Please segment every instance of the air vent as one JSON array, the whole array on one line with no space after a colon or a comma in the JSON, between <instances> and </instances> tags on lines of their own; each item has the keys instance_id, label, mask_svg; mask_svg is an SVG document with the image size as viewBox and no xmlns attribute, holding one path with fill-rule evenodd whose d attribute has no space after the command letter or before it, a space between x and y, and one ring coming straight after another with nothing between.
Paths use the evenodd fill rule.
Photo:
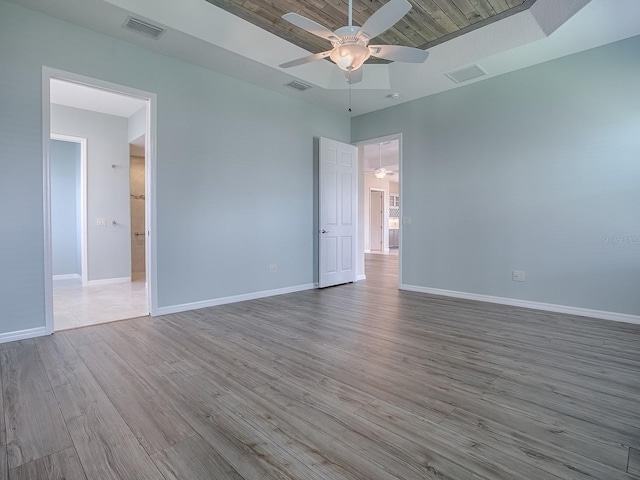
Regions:
<instances>
[{"instance_id":1,"label":"air vent","mask_svg":"<svg viewBox=\"0 0 640 480\"><path fill-rule=\"evenodd\" d=\"M447 72L446 76L456 83L460 83L465 82L478 77L483 76L487 74L479 65L475 65L452 72L448 73Z\"/></svg>"},{"instance_id":2,"label":"air vent","mask_svg":"<svg viewBox=\"0 0 640 480\"><path fill-rule=\"evenodd\" d=\"M128 17L124 24L121 26L124 28L145 36L155 39L157 39L163 34L165 30L157 26L151 24L139 19L132 17Z\"/></svg>"},{"instance_id":3,"label":"air vent","mask_svg":"<svg viewBox=\"0 0 640 480\"><path fill-rule=\"evenodd\" d=\"M294 80L284 85L286 86L299 91L303 91L312 88L312 86L310 85L297 80Z\"/></svg>"}]
</instances>

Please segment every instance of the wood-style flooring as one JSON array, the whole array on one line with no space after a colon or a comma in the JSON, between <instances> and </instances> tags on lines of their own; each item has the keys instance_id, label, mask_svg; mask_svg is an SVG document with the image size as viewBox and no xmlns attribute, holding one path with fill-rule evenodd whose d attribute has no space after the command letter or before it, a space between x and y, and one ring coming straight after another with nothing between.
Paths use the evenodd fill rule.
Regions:
<instances>
[{"instance_id":1,"label":"wood-style flooring","mask_svg":"<svg viewBox=\"0 0 640 480\"><path fill-rule=\"evenodd\" d=\"M366 281L322 290L313 290L154 318L147 317L65 331L51 336L0 345L1 388L0 405L0 480L9 479L247 479L640 479L640 326L475 302L397 291L396 256L368 256Z\"/></svg>"}]
</instances>

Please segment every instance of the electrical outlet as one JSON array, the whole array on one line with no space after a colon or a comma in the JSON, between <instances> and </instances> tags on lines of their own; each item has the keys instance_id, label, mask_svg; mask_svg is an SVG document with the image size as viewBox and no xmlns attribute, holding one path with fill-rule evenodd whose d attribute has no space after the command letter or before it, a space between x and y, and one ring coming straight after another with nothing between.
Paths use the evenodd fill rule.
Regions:
<instances>
[{"instance_id":1,"label":"electrical outlet","mask_svg":"<svg viewBox=\"0 0 640 480\"><path fill-rule=\"evenodd\" d=\"M277 264L269 264L268 267L268 273L272 274L277 273Z\"/></svg>"},{"instance_id":2,"label":"electrical outlet","mask_svg":"<svg viewBox=\"0 0 640 480\"><path fill-rule=\"evenodd\" d=\"M523 271L518 271L514 270L512 273L512 280L515 281L520 282L524 282L525 280L525 272Z\"/></svg>"},{"instance_id":3,"label":"electrical outlet","mask_svg":"<svg viewBox=\"0 0 640 480\"><path fill-rule=\"evenodd\" d=\"M97 226L102 227L106 226L107 224L107 219L105 218L97 218Z\"/></svg>"}]
</instances>

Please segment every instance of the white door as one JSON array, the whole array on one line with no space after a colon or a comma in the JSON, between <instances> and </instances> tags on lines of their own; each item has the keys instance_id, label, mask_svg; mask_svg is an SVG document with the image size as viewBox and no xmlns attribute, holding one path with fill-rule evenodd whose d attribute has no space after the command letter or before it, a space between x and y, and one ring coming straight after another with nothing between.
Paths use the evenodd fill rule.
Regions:
<instances>
[{"instance_id":1,"label":"white door","mask_svg":"<svg viewBox=\"0 0 640 480\"><path fill-rule=\"evenodd\" d=\"M383 251L384 215L384 199L383 201L384 192L380 191L372 190L370 192L370 250L381 252Z\"/></svg>"},{"instance_id":2,"label":"white door","mask_svg":"<svg viewBox=\"0 0 640 480\"><path fill-rule=\"evenodd\" d=\"M319 173L319 288L356 281L357 187L357 149L353 146L325 138L320 138Z\"/></svg>"}]
</instances>

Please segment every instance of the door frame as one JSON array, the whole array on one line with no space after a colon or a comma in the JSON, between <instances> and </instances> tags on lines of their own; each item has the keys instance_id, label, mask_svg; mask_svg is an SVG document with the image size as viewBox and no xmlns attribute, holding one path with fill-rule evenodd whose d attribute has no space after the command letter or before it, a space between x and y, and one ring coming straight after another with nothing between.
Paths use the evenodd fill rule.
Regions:
<instances>
[{"instance_id":1,"label":"door frame","mask_svg":"<svg viewBox=\"0 0 640 480\"><path fill-rule=\"evenodd\" d=\"M72 136L63 134L51 133L50 140L56 140L63 141L80 145L80 190L81 194L80 205L80 223L81 243L80 247L81 259L81 277L82 285L85 286L88 284L88 264L87 257L88 253L87 238L87 138Z\"/></svg>"},{"instance_id":2,"label":"door frame","mask_svg":"<svg viewBox=\"0 0 640 480\"><path fill-rule=\"evenodd\" d=\"M382 245L381 243L380 253L386 253L385 250L385 215L384 211L385 207L385 190L377 188L369 188L369 251L373 252L371 237L372 214L371 209L371 193L376 192L380 193L382 198L382 206L383 210L381 213L381 222L382 228L381 239Z\"/></svg>"},{"instance_id":3,"label":"door frame","mask_svg":"<svg viewBox=\"0 0 640 480\"><path fill-rule=\"evenodd\" d=\"M403 233L403 217L404 213L403 188L403 149L402 132L396 133L354 142L351 144L359 148L365 145L377 144L392 140L399 140L398 161L399 171L398 173L400 206L399 243L398 274L398 289L402 285ZM359 154L358 159L359 178L358 181L358 198L361 205L364 205L364 180L365 171L364 164L364 156ZM357 261L357 270L358 280L366 279L365 268L364 245L364 241L358 244ZM358 209L359 215L358 224L358 230L359 238L364 239L364 212Z\"/></svg>"},{"instance_id":4,"label":"door frame","mask_svg":"<svg viewBox=\"0 0 640 480\"><path fill-rule=\"evenodd\" d=\"M45 334L54 333L53 298L53 280L51 222L50 177L50 139L51 135L50 112L50 79L57 79L146 100L145 165L145 197L146 249L147 298L150 315L155 316L158 310L157 289L157 242L156 238L157 226L156 218L157 212L156 184L157 120L157 94L49 67L42 66L42 143L43 165L43 216L44 238L44 268Z\"/></svg>"}]
</instances>

